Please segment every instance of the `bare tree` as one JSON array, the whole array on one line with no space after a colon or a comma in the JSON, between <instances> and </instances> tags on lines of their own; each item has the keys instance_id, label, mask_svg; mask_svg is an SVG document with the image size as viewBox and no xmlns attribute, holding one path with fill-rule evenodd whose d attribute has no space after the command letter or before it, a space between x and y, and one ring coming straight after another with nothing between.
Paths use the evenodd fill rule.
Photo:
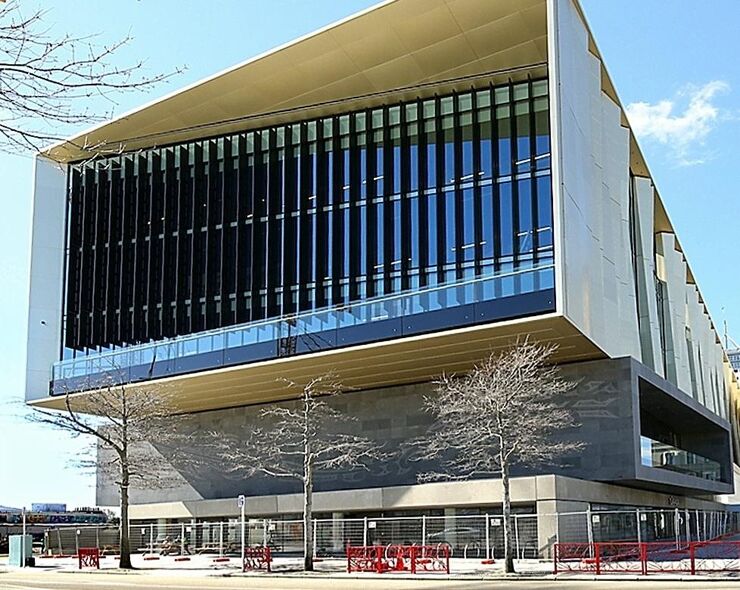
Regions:
<instances>
[{"instance_id":1,"label":"bare tree","mask_svg":"<svg viewBox=\"0 0 740 590\"><path fill-rule=\"evenodd\" d=\"M343 386L333 374L326 374L312 379L302 386L291 384L302 389L299 403L291 407L272 405L260 411L260 419L265 425L257 428L245 426L244 431L225 437L223 433L212 433L211 440L217 446L215 452L228 472L247 478L260 474L280 478L288 478L300 481L303 486L304 565L306 571L313 571L313 524L312 520L314 476L318 472L346 468L367 468L370 461L384 459L387 455L376 442L351 432L356 419L333 408L326 402L330 397L341 393Z\"/></svg>"},{"instance_id":2,"label":"bare tree","mask_svg":"<svg viewBox=\"0 0 740 590\"><path fill-rule=\"evenodd\" d=\"M78 466L95 468L103 476L114 482L119 492L120 505L120 569L131 569L129 530L129 499L132 488L170 488L177 482L176 474L169 459L164 457L152 444L179 443L178 421L174 416L173 393L159 385L143 384L134 387L119 385L112 379L106 379L104 383L91 386L88 391L78 396L68 393L65 397L65 411L54 411L35 408L28 420L45 424L76 436L88 437L92 443L90 456L79 458L76 462Z\"/></svg>"},{"instance_id":3,"label":"bare tree","mask_svg":"<svg viewBox=\"0 0 740 590\"><path fill-rule=\"evenodd\" d=\"M416 460L438 461L440 470L419 474L420 481L444 479L465 479L477 476L500 475L502 480L505 572L514 572L511 526L510 471L514 464L532 466L555 461L580 448L580 443L554 439L556 433L576 426L569 411L563 408L559 397L573 388L575 383L561 378L557 366L548 363L557 346L537 344L525 340L500 353L493 353L465 376L444 376L439 380L436 394L425 396L424 409L434 416L434 422L426 434L412 441Z\"/></svg>"},{"instance_id":4,"label":"bare tree","mask_svg":"<svg viewBox=\"0 0 740 590\"><path fill-rule=\"evenodd\" d=\"M101 113L91 109L91 100L102 97L115 107L113 96L123 92L149 89L180 71L148 76L142 74L144 64L140 61L127 66L118 67L111 64L119 50L132 41L130 36L109 45L95 45L95 37L70 35L54 36L45 22L46 10L24 13L20 0L11 0L0 6L0 149L7 152L32 150L37 151L51 142L61 139L65 126L86 125L108 119L112 113ZM125 146L81 146L92 154L121 151Z\"/></svg>"}]
</instances>

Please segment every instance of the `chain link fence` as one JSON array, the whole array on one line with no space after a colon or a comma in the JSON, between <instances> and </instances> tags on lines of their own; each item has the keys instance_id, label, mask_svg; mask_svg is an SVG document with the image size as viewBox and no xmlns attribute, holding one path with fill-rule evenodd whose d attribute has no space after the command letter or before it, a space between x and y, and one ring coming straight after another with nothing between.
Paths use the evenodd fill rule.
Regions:
<instances>
[{"instance_id":1,"label":"chain link fence","mask_svg":"<svg viewBox=\"0 0 740 590\"><path fill-rule=\"evenodd\" d=\"M692 541L707 541L740 532L740 514L720 511L638 509L634 510L591 511L545 514L512 514L512 539L516 559L550 559L554 543L654 542L659 541L671 542L679 549ZM503 517L499 514L476 515L314 519L312 544L317 557L339 557L345 555L346 545L448 545L452 558L497 559L503 556ZM131 551L151 555L189 555L238 556L241 550L242 526L239 518L226 521L165 524L130 524ZM44 537L44 552L48 555L75 555L80 547L98 547L103 553L118 551L118 528L110 526L59 526L46 530ZM245 520L244 541L245 546L269 546L275 556L300 555L303 550L303 521L259 518Z\"/></svg>"}]
</instances>

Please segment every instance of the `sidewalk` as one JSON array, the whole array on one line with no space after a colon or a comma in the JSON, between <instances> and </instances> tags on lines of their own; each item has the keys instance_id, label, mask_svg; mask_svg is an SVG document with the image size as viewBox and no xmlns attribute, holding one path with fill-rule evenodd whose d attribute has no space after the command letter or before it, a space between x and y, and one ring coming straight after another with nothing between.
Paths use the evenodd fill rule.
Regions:
<instances>
[{"instance_id":1,"label":"sidewalk","mask_svg":"<svg viewBox=\"0 0 740 590\"><path fill-rule=\"evenodd\" d=\"M357 579L381 579L406 580L419 579L445 581L500 580L504 579L541 580L596 581L605 582L632 581L669 582L740 581L740 573L694 576L683 574L655 574L644 576L629 574L600 575L572 573L553 575L551 561L519 560L514 563L518 574L504 575L502 562L484 566L479 560L450 559L450 574L440 573L424 573L412 574L408 572L364 573L346 573L346 558L329 558L316 561L314 573L302 571L302 557L279 557L274 559L271 574L264 571L242 572L237 557L224 561L215 561L216 555L194 555L187 561L175 561L175 556L158 556L157 560L141 554L131 556L135 569L128 572L117 569L118 559L110 556L101 558L101 570L89 569L79 570L77 560L73 558L37 558L34 572L41 574L48 572L61 573L81 573L93 575L118 574L138 576L174 576L186 578L250 577L304 578ZM7 557L1 557L0 562L0 571L18 572L19 568L7 566Z\"/></svg>"}]
</instances>

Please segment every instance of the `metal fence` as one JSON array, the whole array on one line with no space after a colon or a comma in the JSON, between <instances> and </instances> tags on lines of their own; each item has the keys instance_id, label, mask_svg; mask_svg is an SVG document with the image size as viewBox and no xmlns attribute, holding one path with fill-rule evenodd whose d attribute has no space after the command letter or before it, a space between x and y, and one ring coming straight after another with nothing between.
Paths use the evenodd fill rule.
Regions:
<instances>
[{"instance_id":1,"label":"metal fence","mask_svg":"<svg viewBox=\"0 0 740 590\"><path fill-rule=\"evenodd\" d=\"M692 541L707 541L740 531L738 513L676 509L670 510L640 510L591 511L545 514L520 514L512 516L513 545L516 559L550 559L555 543L669 542L678 547ZM318 557L343 557L347 545L447 545L453 558L495 559L503 556L503 517L498 514L476 515L314 519L312 544ZM132 552L165 555L206 554L216 556L238 556L241 550L241 523L238 518L225 521L164 524L131 524L129 528ZM44 552L53 555L74 555L80 547L99 547L104 553L117 551L118 529L110 526L60 526L45 531ZM269 546L275 556L299 555L303 549L303 524L301 520L251 519L245 522L245 546Z\"/></svg>"},{"instance_id":2,"label":"metal fence","mask_svg":"<svg viewBox=\"0 0 740 590\"><path fill-rule=\"evenodd\" d=\"M660 573L690 574L720 572L740 572L740 542L724 540L682 542L678 548L674 542L562 543L556 544L554 554L554 574L568 572L600 574L634 574L645 575Z\"/></svg>"},{"instance_id":3,"label":"metal fence","mask_svg":"<svg viewBox=\"0 0 740 590\"><path fill-rule=\"evenodd\" d=\"M59 555L78 555L78 548L97 548L102 552L117 552L119 547L119 530L118 526L102 525L91 525L79 526L71 525L61 526L48 529L44 532L43 549L44 554Z\"/></svg>"}]
</instances>

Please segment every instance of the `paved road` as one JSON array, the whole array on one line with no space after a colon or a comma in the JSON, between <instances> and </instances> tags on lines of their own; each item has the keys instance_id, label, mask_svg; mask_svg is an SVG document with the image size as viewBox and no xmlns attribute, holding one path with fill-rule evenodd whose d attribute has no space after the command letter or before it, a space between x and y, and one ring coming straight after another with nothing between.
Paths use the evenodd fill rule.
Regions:
<instances>
[{"instance_id":1,"label":"paved road","mask_svg":"<svg viewBox=\"0 0 740 590\"><path fill-rule=\"evenodd\" d=\"M200 590L237 588L247 590L408 590L438 590L450 588L454 590L502 589L531 590L637 590L673 590L677 589L736 590L740 587L739 580L699 582L692 581L620 580L588 581L560 579L556 580L498 580L478 581L461 579L455 580L412 580L394 579L390 576L362 579L315 577L239 577L235 578L209 577L162 576L145 574L71 573L41 573L13 572L0 574L0 589L5 590L83 590L87 589L136 590L155 588L162 590Z\"/></svg>"}]
</instances>

